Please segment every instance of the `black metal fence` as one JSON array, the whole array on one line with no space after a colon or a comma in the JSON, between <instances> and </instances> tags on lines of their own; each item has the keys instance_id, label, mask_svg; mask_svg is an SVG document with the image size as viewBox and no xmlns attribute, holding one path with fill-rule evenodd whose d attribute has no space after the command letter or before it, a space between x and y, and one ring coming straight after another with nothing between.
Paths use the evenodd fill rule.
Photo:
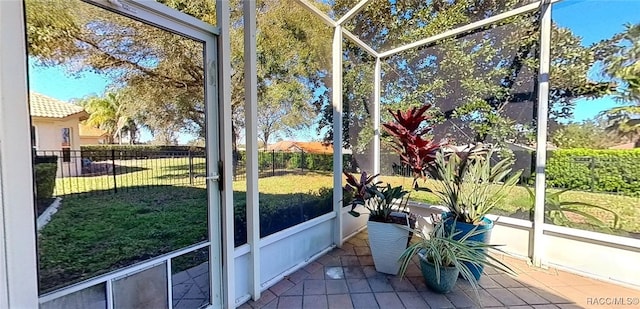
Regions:
<instances>
[{"instance_id":1,"label":"black metal fence","mask_svg":"<svg viewBox=\"0 0 640 309\"><path fill-rule=\"evenodd\" d=\"M36 151L36 156L58 156L57 165L55 195L60 196L71 194L87 192L116 192L161 185L199 185L204 183L206 168L205 152L183 151L165 151L149 152L108 150L104 151L92 151L62 150L60 151Z\"/></svg>"},{"instance_id":2,"label":"black metal fence","mask_svg":"<svg viewBox=\"0 0 640 309\"><path fill-rule=\"evenodd\" d=\"M113 192L128 191L152 186L167 185L201 185L205 184L206 166L206 155L204 151L192 150L126 150L110 149L104 150L88 149L82 150L57 150L36 151L36 156L57 156L57 179L54 194L58 196L87 192ZM293 152L271 151L260 151L258 155L259 178L278 176L312 171L333 172L333 153L310 153L303 151ZM392 161L399 162L397 156L393 158L385 158L383 175L389 175L411 177L411 169L400 165ZM243 150L234 152L233 181L246 180L246 154ZM343 154L344 171L356 172L359 168L356 158L350 154Z\"/></svg>"},{"instance_id":3,"label":"black metal fence","mask_svg":"<svg viewBox=\"0 0 640 309\"><path fill-rule=\"evenodd\" d=\"M205 183L206 167L206 155L204 151L154 151L118 150L114 149L102 150L52 150L36 151L36 156L57 156L57 166L55 195L60 196L71 194L89 192L116 192L161 185L201 185ZM331 172L333 168L333 155L329 153L318 154L301 151L295 152L264 151L258 153L259 177L268 177L312 171L322 171ZM246 153L242 151L234 152L233 181L246 179ZM344 160L350 160L347 154Z\"/></svg>"},{"instance_id":4,"label":"black metal fence","mask_svg":"<svg viewBox=\"0 0 640 309\"><path fill-rule=\"evenodd\" d=\"M258 152L258 169L260 178L285 175L294 172L322 171L331 172L333 169L333 153L311 153L303 151L287 152L271 150L269 151L262 151ZM246 180L246 151L236 151L234 154L234 180Z\"/></svg>"}]
</instances>

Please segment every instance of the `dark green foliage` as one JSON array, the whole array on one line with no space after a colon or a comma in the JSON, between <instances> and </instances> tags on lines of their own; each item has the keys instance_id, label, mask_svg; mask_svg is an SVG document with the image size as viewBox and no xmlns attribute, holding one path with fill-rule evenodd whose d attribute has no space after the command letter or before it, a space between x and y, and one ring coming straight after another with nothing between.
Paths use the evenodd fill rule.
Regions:
<instances>
[{"instance_id":1,"label":"dark green foliage","mask_svg":"<svg viewBox=\"0 0 640 309\"><path fill-rule=\"evenodd\" d=\"M260 170L269 169L275 165L276 169L282 168L293 169L301 169L313 171L333 171L333 154L330 153L322 154L295 152L279 152L267 151L258 153L258 164ZM244 150L240 154L245 155Z\"/></svg>"},{"instance_id":2,"label":"dark green foliage","mask_svg":"<svg viewBox=\"0 0 640 309\"><path fill-rule=\"evenodd\" d=\"M306 169L318 171L333 171L333 154L305 154Z\"/></svg>"},{"instance_id":3,"label":"dark green foliage","mask_svg":"<svg viewBox=\"0 0 640 309\"><path fill-rule=\"evenodd\" d=\"M343 188L344 192L349 192L347 196L352 198L350 200L346 200L351 206L350 214L355 217L359 217L360 213L354 209L360 205L366 208L369 212L369 221L373 221L387 223L396 223L390 214L396 211L405 212L408 199L408 191L403 190L403 186L397 186L393 187L389 184L385 184L381 181L375 181L380 174L370 175L363 171L358 178L350 173L344 172L347 184Z\"/></svg>"},{"instance_id":4,"label":"dark green foliage","mask_svg":"<svg viewBox=\"0 0 640 309\"><path fill-rule=\"evenodd\" d=\"M112 159L112 150L115 151L115 159L118 160L123 156L129 158L132 156L146 156L147 154L170 153L186 153L190 151L195 155L204 155L205 149L206 148L193 146L169 146L147 145L91 145L87 146L81 146L81 154L82 158L89 159L93 161L102 161L106 159Z\"/></svg>"},{"instance_id":5,"label":"dark green foliage","mask_svg":"<svg viewBox=\"0 0 640 309\"><path fill-rule=\"evenodd\" d=\"M583 149L554 150L549 156L546 169L547 187L568 188L579 190L589 190L599 192L616 192L634 196L640 196L640 149L626 150L605 150Z\"/></svg>"},{"instance_id":6,"label":"dark green foliage","mask_svg":"<svg viewBox=\"0 0 640 309\"><path fill-rule=\"evenodd\" d=\"M36 198L39 200L45 199L49 199L52 197L54 188L55 187L57 166L57 157L54 157L55 159L54 163L39 163L34 166L36 189Z\"/></svg>"},{"instance_id":7,"label":"dark green foliage","mask_svg":"<svg viewBox=\"0 0 640 309\"><path fill-rule=\"evenodd\" d=\"M260 194L260 237L265 237L332 211L333 207L333 189L324 187L315 192L301 193L295 193L284 196L280 195ZM234 239L236 247L246 243L247 239L246 230L246 195L242 192L234 192L235 239Z\"/></svg>"},{"instance_id":8,"label":"dark green foliage","mask_svg":"<svg viewBox=\"0 0 640 309\"><path fill-rule=\"evenodd\" d=\"M52 155L48 155L50 156L37 156L34 158L34 162L35 164L46 163L52 163L57 164L58 156Z\"/></svg>"}]
</instances>

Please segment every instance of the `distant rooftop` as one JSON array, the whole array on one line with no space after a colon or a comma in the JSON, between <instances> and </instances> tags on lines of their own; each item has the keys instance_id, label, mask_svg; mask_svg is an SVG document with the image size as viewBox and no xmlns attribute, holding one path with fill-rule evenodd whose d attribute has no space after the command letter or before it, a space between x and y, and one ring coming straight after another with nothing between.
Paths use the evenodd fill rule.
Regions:
<instances>
[{"instance_id":1,"label":"distant rooftop","mask_svg":"<svg viewBox=\"0 0 640 309\"><path fill-rule=\"evenodd\" d=\"M281 141L268 146L268 150L281 151L291 151L296 152L303 151L309 153L333 153L333 148L331 144L327 145L320 142L311 142L289 141Z\"/></svg>"}]
</instances>

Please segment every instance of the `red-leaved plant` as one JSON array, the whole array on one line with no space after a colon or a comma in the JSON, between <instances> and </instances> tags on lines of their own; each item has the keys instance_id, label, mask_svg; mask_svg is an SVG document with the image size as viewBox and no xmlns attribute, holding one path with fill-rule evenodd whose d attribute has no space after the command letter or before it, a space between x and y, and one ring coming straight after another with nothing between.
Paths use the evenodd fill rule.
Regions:
<instances>
[{"instance_id":1,"label":"red-leaved plant","mask_svg":"<svg viewBox=\"0 0 640 309\"><path fill-rule=\"evenodd\" d=\"M437 153L441 147L448 143L444 140L435 143L430 135L432 131L432 127L428 125L423 125L423 122L429 120L429 116L425 114L430 107L431 109L431 104L425 104L419 108L413 107L403 112L398 109L395 113L389 109L390 114L394 117L395 121L389 122L382 125L386 132L390 134L394 138L391 144L392 148L399 154L402 164L409 166L412 170L414 176L413 187L418 188L417 179L426 179L427 173L427 166L434 161Z\"/></svg>"}]
</instances>

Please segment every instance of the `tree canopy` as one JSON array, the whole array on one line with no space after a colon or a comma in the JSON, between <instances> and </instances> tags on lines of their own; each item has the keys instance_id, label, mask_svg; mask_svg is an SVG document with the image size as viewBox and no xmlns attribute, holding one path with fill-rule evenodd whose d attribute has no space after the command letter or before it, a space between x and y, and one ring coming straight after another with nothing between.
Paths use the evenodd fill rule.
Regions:
<instances>
[{"instance_id":1,"label":"tree canopy","mask_svg":"<svg viewBox=\"0 0 640 309\"><path fill-rule=\"evenodd\" d=\"M636 24L629 24L625 26L625 31L600 44L609 47L611 54L604 59L605 72L611 77L620 82L619 90L617 98L625 106L618 106L604 112L603 115L606 119L608 123L608 131L613 132L620 136L625 137L640 143L640 23Z\"/></svg>"},{"instance_id":2,"label":"tree canopy","mask_svg":"<svg viewBox=\"0 0 640 309\"><path fill-rule=\"evenodd\" d=\"M504 141L527 143L533 140L536 127L537 85L540 23L538 10L500 21L494 24L384 58L382 69L382 121L388 121L389 115L384 108L403 109L428 103L435 105L432 121L436 138L448 137L461 144L475 141L496 142ZM380 52L515 8L527 2L512 0L407 1L397 2L379 0L370 4L346 27ZM612 83L589 80L588 73L594 63L604 57L597 46L586 47L581 45L581 40L569 30L554 24L552 28L550 110L551 123L572 117L575 97L598 97L612 91ZM345 43L343 108L345 118L342 132L346 146L353 146L357 149L366 149L373 135L372 129L373 71L374 61L355 45ZM328 131L327 140L332 139L330 108L326 106L321 129ZM352 4L347 1L336 1L334 11L344 11L341 6ZM355 65L362 69L358 74L350 71Z\"/></svg>"},{"instance_id":3,"label":"tree canopy","mask_svg":"<svg viewBox=\"0 0 640 309\"><path fill-rule=\"evenodd\" d=\"M152 131L166 133L173 130L203 136L205 126L203 46L200 42L76 1L27 0L27 31L29 55L41 65L63 67L72 75L90 71L108 76L113 80L112 88L120 90L134 100L129 100L141 123ZM311 14L291 1L258 0L258 103L266 116L262 119L277 119L278 126L262 126L266 138L278 132L310 125L314 118L313 100L318 97L314 93L327 75L326 69L330 56L330 45L325 45L332 32L316 18L310 18ZM244 89L241 8L241 1L231 1L232 13L232 28L231 33L233 74L232 79L232 95L234 142L244 125L243 121ZM215 23L215 7L213 1L159 0L161 2L209 23Z\"/></svg>"}]
</instances>

